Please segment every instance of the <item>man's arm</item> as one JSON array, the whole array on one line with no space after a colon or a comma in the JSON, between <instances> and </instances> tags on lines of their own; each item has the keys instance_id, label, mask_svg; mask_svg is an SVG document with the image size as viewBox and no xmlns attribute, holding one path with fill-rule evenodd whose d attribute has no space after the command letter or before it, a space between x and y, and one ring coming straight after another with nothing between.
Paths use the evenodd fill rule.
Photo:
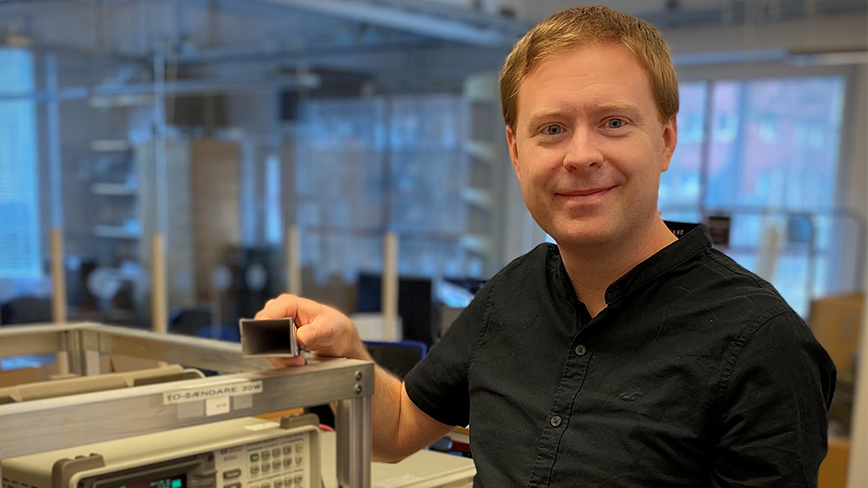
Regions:
<instances>
[{"instance_id":1,"label":"man's arm","mask_svg":"<svg viewBox=\"0 0 868 488\"><path fill-rule=\"evenodd\" d=\"M746 335L730 357L722 373L718 417L714 419L718 429L718 441L713 460L712 487L717 488L746 487L791 488L816 487L819 466L826 454L827 442L827 410L835 387L835 371L832 362L801 319L792 311L775 317Z\"/></svg>"},{"instance_id":2,"label":"man's arm","mask_svg":"<svg viewBox=\"0 0 868 488\"><path fill-rule=\"evenodd\" d=\"M438 422L419 409L410 399L402 382L377 365L375 375L375 394L372 401L372 444L375 461L397 462L430 444L446 434L454 428Z\"/></svg>"},{"instance_id":3,"label":"man's arm","mask_svg":"<svg viewBox=\"0 0 868 488\"><path fill-rule=\"evenodd\" d=\"M410 399L401 381L377 365L375 371L375 392L372 398L372 440L373 456L376 461L397 462L440 438L453 428L438 422L419 409ZM275 318L294 317L299 328L297 335L299 343L318 356L344 357L372 361L350 320L338 311L315 302L291 295L283 295L268 302L262 311L257 314L255 318ZM278 366L292 366L301 364L302 358L277 359L273 357L272 362Z\"/></svg>"}]
</instances>

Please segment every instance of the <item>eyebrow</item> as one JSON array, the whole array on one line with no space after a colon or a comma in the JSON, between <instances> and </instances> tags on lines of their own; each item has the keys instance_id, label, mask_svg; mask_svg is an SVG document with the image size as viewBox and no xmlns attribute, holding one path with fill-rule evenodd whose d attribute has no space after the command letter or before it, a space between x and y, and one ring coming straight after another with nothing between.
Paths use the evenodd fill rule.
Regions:
<instances>
[{"instance_id":1,"label":"eyebrow","mask_svg":"<svg viewBox=\"0 0 868 488\"><path fill-rule=\"evenodd\" d=\"M633 103L627 102L613 102L609 103L602 104L594 108L595 111L627 111L637 113L639 112L639 107Z\"/></svg>"}]
</instances>

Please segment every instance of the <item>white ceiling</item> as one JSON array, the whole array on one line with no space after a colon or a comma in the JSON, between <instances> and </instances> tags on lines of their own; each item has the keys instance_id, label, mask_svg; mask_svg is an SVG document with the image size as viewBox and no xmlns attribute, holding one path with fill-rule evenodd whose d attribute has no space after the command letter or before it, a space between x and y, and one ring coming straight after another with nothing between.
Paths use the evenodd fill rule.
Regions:
<instances>
[{"instance_id":1,"label":"white ceiling","mask_svg":"<svg viewBox=\"0 0 868 488\"><path fill-rule=\"evenodd\" d=\"M666 12L666 0L599 0L595 2L588 2L607 6L620 11L634 15L658 14ZM575 6L580 3L585 3L572 0L524 0L525 18L532 21L538 21L545 17L563 9ZM724 0L679 0L679 4L682 9L689 10L697 9L706 10L723 8Z\"/></svg>"},{"instance_id":2,"label":"white ceiling","mask_svg":"<svg viewBox=\"0 0 868 488\"><path fill-rule=\"evenodd\" d=\"M560 10L582 4L597 4L606 6L651 20L669 27L678 26L682 27L693 22L707 23L718 18L726 18L727 12L735 12L736 16L745 11L751 11L760 15L778 12L789 18L797 17L806 10L815 9L818 15L851 13L857 11L864 12L868 5L864 0L415 0L470 9L480 7L488 13L495 13L503 7L513 10L519 19L532 24Z\"/></svg>"},{"instance_id":3,"label":"white ceiling","mask_svg":"<svg viewBox=\"0 0 868 488\"><path fill-rule=\"evenodd\" d=\"M308 51L320 48L346 48L433 41L502 48L508 46L530 26L550 14L575 5L583 0L135 0L0 0L0 36L15 31L32 36L37 44L69 47L84 51L144 54L168 44L178 44L180 39L198 49L221 47L267 49L273 51ZM725 24L725 11L728 5L744 10L746 4L772 9L776 6L799 9L808 3L821 7L849 5L851 17L854 5L861 5L863 19L868 3L860 0L586 0L649 19L664 30L680 27L711 27ZM777 20L768 15L754 19L757 24L774 24ZM511 21L500 14L504 8L511 9L518 18ZM674 3L679 7L675 12L667 8Z\"/></svg>"}]
</instances>

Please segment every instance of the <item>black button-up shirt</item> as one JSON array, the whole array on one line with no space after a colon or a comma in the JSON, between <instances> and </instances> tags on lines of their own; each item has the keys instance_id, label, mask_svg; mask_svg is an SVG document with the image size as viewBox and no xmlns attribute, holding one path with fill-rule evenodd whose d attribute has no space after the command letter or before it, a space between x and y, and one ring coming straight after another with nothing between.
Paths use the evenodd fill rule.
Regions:
<instances>
[{"instance_id":1,"label":"black button-up shirt","mask_svg":"<svg viewBox=\"0 0 868 488\"><path fill-rule=\"evenodd\" d=\"M544 244L511 263L488 283L431 352L406 378L406 389L413 402L434 419L449 425L470 425L471 447L478 471L474 486L489 488L522 487L815 487L820 462L826 454L826 413L835 385L834 365L806 325L770 285L711 247L705 228L700 226L630 271L606 290L607 308L593 318L578 300L555 245Z\"/></svg>"}]
</instances>

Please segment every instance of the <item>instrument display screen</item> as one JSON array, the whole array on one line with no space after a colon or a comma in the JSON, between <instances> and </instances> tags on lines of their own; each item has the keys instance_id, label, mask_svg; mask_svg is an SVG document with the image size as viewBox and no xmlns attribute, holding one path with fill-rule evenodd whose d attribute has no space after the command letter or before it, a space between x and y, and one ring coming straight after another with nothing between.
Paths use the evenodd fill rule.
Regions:
<instances>
[{"instance_id":1,"label":"instrument display screen","mask_svg":"<svg viewBox=\"0 0 868 488\"><path fill-rule=\"evenodd\" d=\"M185 474L168 477L162 477L154 479L138 479L126 484L116 484L105 488L187 488L187 475Z\"/></svg>"}]
</instances>

